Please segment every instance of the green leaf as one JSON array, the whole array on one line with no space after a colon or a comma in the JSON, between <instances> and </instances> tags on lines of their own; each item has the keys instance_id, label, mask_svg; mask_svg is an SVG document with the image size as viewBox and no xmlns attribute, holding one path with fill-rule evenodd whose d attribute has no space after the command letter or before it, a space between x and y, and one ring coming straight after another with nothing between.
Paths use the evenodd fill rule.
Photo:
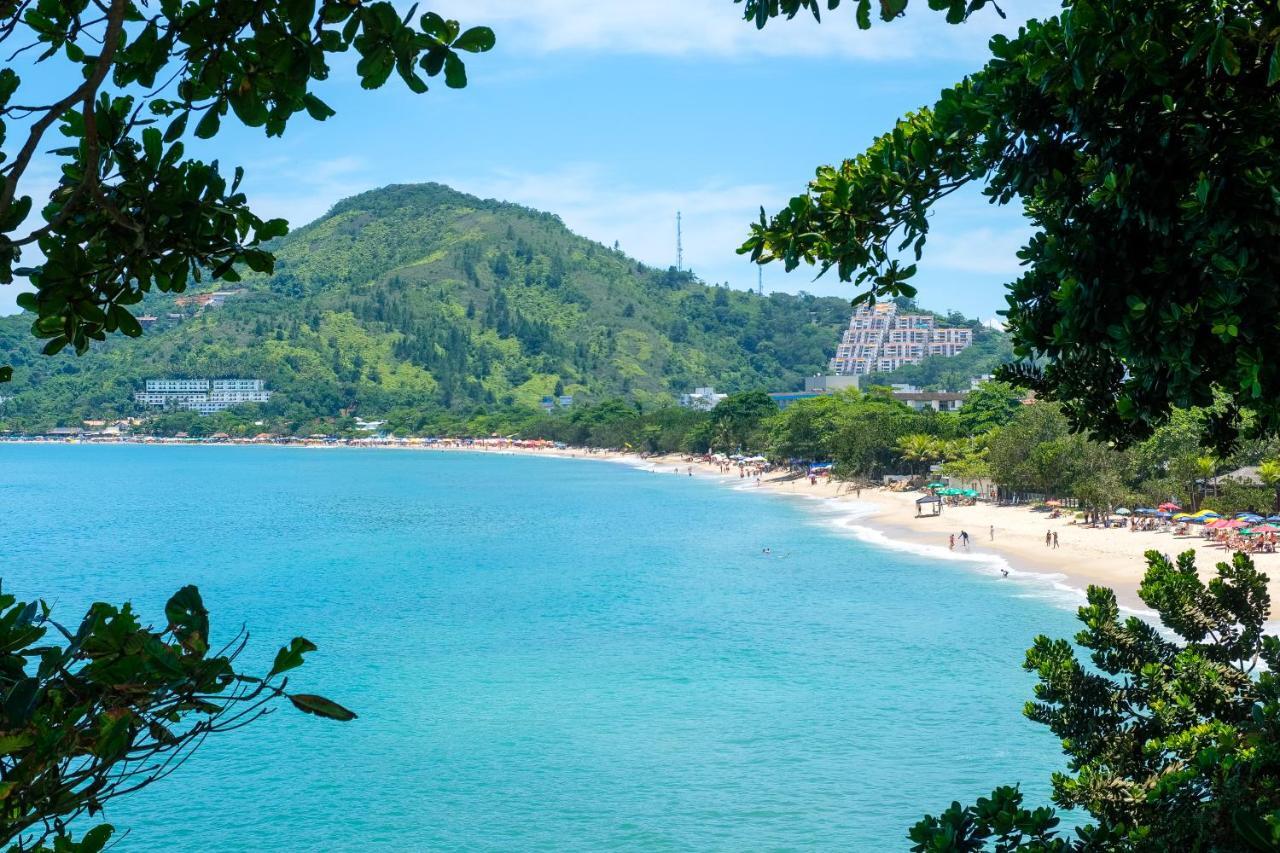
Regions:
<instances>
[{"instance_id":1,"label":"green leaf","mask_svg":"<svg viewBox=\"0 0 1280 853\"><path fill-rule=\"evenodd\" d=\"M462 33L452 45L454 49L474 53L488 52L496 45L496 36L490 28L481 26L471 28Z\"/></svg>"},{"instance_id":2,"label":"green leaf","mask_svg":"<svg viewBox=\"0 0 1280 853\"><path fill-rule=\"evenodd\" d=\"M319 98L309 93L303 95L304 106L311 118L317 121L323 121L336 114L335 111Z\"/></svg>"},{"instance_id":3,"label":"green leaf","mask_svg":"<svg viewBox=\"0 0 1280 853\"><path fill-rule=\"evenodd\" d=\"M30 746L34 741L33 736L28 733L23 732L0 735L0 755L8 755ZM1 795L0 799L4 799Z\"/></svg>"},{"instance_id":4,"label":"green leaf","mask_svg":"<svg viewBox=\"0 0 1280 853\"><path fill-rule=\"evenodd\" d=\"M1272 50L1268 64L1267 85L1273 85L1280 80L1280 43Z\"/></svg>"},{"instance_id":5,"label":"green leaf","mask_svg":"<svg viewBox=\"0 0 1280 853\"><path fill-rule=\"evenodd\" d=\"M193 584L182 588L170 598L165 607L165 613L169 623L169 628L186 648L201 655L207 649L209 627L208 612L204 605L198 589Z\"/></svg>"},{"instance_id":6,"label":"green leaf","mask_svg":"<svg viewBox=\"0 0 1280 853\"><path fill-rule=\"evenodd\" d=\"M217 134L220 126L220 118L216 106L208 109L197 125L195 130L195 134L198 138L205 139L211 138Z\"/></svg>"},{"instance_id":7,"label":"green leaf","mask_svg":"<svg viewBox=\"0 0 1280 853\"><path fill-rule=\"evenodd\" d=\"M142 137L146 162L153 169L159 165L163 152L163 141L161 132L157 128L149 127L143 131Z\"/></svg>"},{"instance_id":8,"label":"green leaf","mask_svg":"<svg viewBox=\"0 0 1280 853\"><path fill-rule=\"evenodd\" d=\"M464 64L455 54L449 54L445 60L444 66L445 82L448 87L456 89L465 88L467 81L466 73Z\"/></svg>"},{"instance_id":9,"label":"green leaf","mask_svg":"<svg viewBox=\"0 0 1280 853\"><path fill-rule=\"evenodd\" d=\"M350 721L358 718L355 713L332 701L321 696L310 694L290 694L289 698L293 705L301 711L328 719L340 721Z\"/></svg>"},{"instance_id":10,"label":"green leaf","mask_svg":"<svg viewBox=\"0 0 1280 853\"><path fill-rule=\"evenodd\" d=\"M112 314L117 324L120 331L127 336L136 338L141 336L143 332L142 327L134 316L130 312L123 308L117 306L113 308Z\"/></svg>"},{"instance_id":11,"label":"green leaf","mask_svg":"<svg viewBox=\"0 0 1280 853\"><path fill-rule=\"evenodd\" d=\"M303 654L316 651L316 646L308 640L302 637L295 637L288 646L280 648L276 656L272 668L268 674L268 678L298 667L304 663Z\"/></svg>"}]
</instances>

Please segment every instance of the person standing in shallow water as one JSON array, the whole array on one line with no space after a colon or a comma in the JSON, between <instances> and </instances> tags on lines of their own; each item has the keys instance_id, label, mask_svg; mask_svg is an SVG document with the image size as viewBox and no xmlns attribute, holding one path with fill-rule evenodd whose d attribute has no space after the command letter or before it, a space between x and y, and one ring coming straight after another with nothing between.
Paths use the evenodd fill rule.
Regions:
<instances>
[{"instance_id":1,"label":"person standing in shallow water","mask_svg":"<svg viewBox=\"0 0 1280 853\"><path fill-rule=\"evenodd\" d=\"M990 540L994 542L994 525L991 525L990 528L989 532Z\"/></svg>"},{"instance_id":2,"label":"person standing in shallow water","mask_svg":"<svg viewBox=\"0 0 1280 853\"><path fill-rule=\"evenodd\" d=\"M955 543L955 534L951 534L949 538L949 549L954 551Z\"/></svg>"}]
</instances>

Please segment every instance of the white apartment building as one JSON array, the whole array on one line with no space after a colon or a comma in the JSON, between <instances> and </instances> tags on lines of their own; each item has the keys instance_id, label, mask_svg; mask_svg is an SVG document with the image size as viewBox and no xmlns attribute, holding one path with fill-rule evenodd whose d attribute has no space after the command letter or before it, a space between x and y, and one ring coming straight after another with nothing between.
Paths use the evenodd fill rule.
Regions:
<instances>
[{"instance_id":1,"label":"white apartment building","mask_svg":"<svg viewBox=\"0 0 1280 853\"><path fill-rule=\"evenodd\" d=\"M714 387L698 387L691 393L682 394L679 399L680 406L701 411L712 411L721 400L726 398L728 394L717 393Z\"/></svg>"},{"instance_id":2,"label":"white apartment building","mask_svg":"<svg viewBox=\"0 0 1280 853\"><path fill-rule=\"evenodd\" d=\"M905 364L917 364L929 355L954 356L972 344L973 334L969 328L938 327L935 317L928 315L899 313L896 304L888 302L856 309L843 335L831 364L832 373L840 375L863 375L894 370Z\"/></svg>"},{"instance_id":3,"label":"white apartment building","mask_svg":"<svg viewBox=\"0 0 1280 853\"><path fill-rule=\"evenodd\" d=\"M258 379L148 379L144 391L135 393L134 400L141 405L157 408L190 410L203 414L212 414L243 403L264 403L270 400L273 393L265 388L265 381Z\"/></svg>"}]
</instances>

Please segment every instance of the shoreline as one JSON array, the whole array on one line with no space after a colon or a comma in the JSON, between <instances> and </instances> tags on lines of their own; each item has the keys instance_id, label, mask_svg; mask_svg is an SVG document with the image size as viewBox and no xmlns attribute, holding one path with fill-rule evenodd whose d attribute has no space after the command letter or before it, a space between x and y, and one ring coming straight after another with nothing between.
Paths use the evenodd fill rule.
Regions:
<instances>
[{"instance_id":1,"label":"shoreline","mask_svg":"<svg viewBox=\"0 0 1280 853\"><path fill-rule=\"evenodd\" d=\"M822 478L813 486L806 478L782 471L761 475L758 487L764 493L814 501L819 523L884 548L909 551L949 562L989 566L993 575L1006 568L1013 583L1035 583L1082 603L1089 584L1114 588L1120 607L1139 616L1151 613L1138 596L1138 587L1146 570L1145 551L1156 550L1171 557L1194 549L1200 577L1206 581L1215 576L1215 565L1232 556L1219 546L1198 536L1180 537L1167 532L1131 532L1126 528L1096 529L1074 524L1070 517L1053 519L1026 506L995 506L987 503L945 508L939 516L914 516L917 491L901 492L878 486L859 489L853 484ZM722 473L714 465L673 454L646 457L636 453L588 449L428 442L393 444L224 443L153 441L72 442L8 440L0 444L60 445L67 444L204 447L212 446L289 447L307 449L390 450L530 456L618 462L643 470L679 469L683 477L690 468L700 482L709 479L724 487L748 490L756 480ZM1268 575L1268 589L1274 602L1280 602L1280 553L1254 555L1258 568ZM1057 532L1060 547L1045 547L1045 532ZM958 537L962 530L970 532L970 546L963 548ZM958 538L954 550L948 546L952 533Z\"/></svg>"}]
</instances>

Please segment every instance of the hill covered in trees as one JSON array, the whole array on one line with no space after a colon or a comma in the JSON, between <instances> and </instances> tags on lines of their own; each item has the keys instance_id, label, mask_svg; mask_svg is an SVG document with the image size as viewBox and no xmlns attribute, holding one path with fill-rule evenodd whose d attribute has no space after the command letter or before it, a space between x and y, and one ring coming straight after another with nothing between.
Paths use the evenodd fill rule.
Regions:
<instances>
[{"instance_id":1,"label":"hill covered in trees","mask_svg":"<svg viewBox=\"0 0 1280 853\"><path fill-rule=\"evenodd\" d=\"M157 318L140 340L111 340L84 356L43 357L29 333L30 316L0 318L0 349L12 354L16 380L4 390L3 424L11 430L78 422L82 417L136 414L131 394L150 376L262 377L277 394L257 416L291 424L352 415L393 418L409 427L449 413L535 405L542 396L565 392L584 402L622 396L646 406L663 405L685 390L710 383L725 391L797 387L805 375L824 371L849 310L846 299L783 294L766 296L703 284L688 272L654 269L568 230L556 216L507 203L478 199L437 184L388 186L344 200L323 217L277 242L277 268L271 276L249 274L220 305L198 306L189 297L209 290L196 286L180 297L156 294L140 307Z\"/></svg>"}]
</instances>

